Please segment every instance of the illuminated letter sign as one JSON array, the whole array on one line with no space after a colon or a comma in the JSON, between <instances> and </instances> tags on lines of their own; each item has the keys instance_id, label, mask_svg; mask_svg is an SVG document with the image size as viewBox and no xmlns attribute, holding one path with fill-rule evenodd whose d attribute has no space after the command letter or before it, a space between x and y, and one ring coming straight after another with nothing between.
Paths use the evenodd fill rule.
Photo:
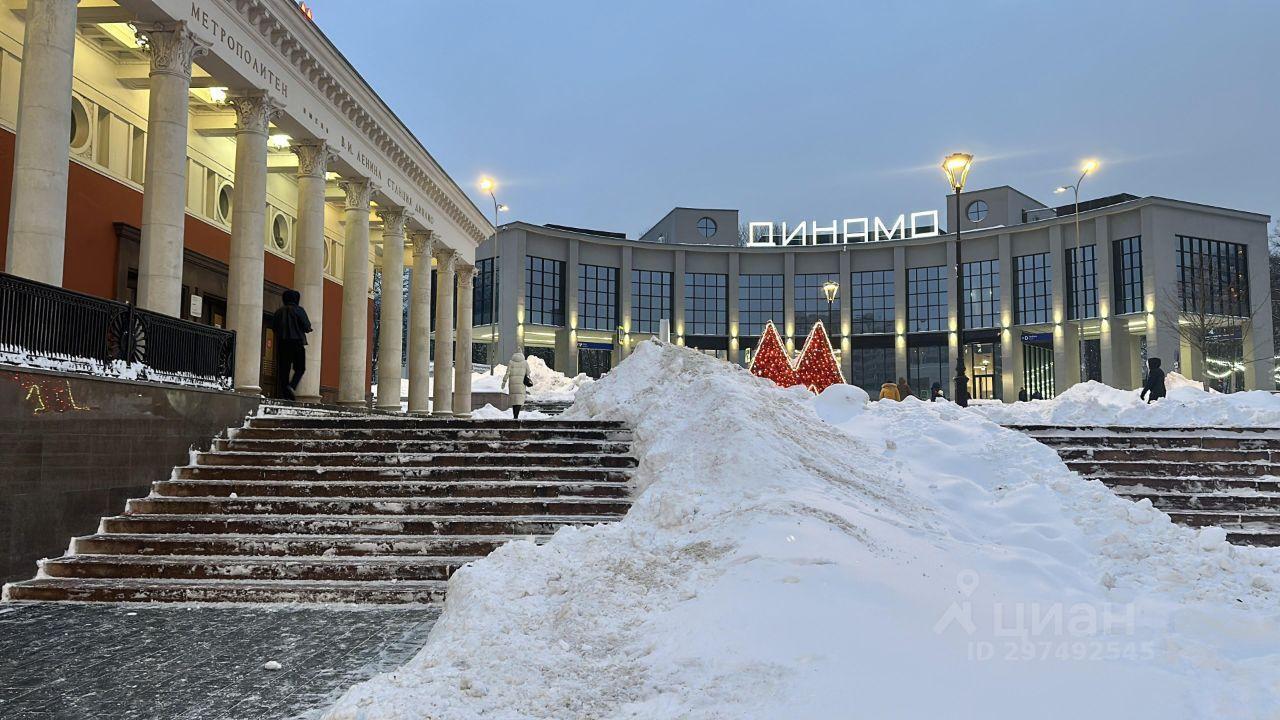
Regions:
<instances>
[{"instance_id":1,"label":"illuminated letter sign","mask_svg":"<svg viewBox=\"0 0 1280 720\"><path fill-rule=\"evenodd\" d=\"M747 246L759 246L817 245L819 236L830 236L832 244L934 237L940 235L939 211L934 210L898 214L887 226L884 219L877 217L846 218L840 221L832 220L830 225L820 225L818 220L803 221L790 230L786 222L776 223L772 221L753 221L748 224ZM782 233L776 233L775 229L780 226Z\"/></svg>"}]
</instances>

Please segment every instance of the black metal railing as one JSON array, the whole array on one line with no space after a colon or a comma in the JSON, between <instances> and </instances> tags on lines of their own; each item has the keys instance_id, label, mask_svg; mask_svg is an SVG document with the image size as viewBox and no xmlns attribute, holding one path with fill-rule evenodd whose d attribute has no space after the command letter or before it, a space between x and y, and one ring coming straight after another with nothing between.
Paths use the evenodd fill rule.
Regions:
<instances>
[{"instance_id":1,"label":"black metal railing","mask_svg":"<svg viewBox=\"0 0 1280 720\"><path fill-rule=\"evenodd\" d=\"M92 360L108 371L117 359L153 371L142 375L151 379L181 381L185 377L230 388L233 378L235 343L235 332L190 322L134 307L130 304L91 296L0 272L0 349L52 360Z\"/></svg>"}]
</instances>

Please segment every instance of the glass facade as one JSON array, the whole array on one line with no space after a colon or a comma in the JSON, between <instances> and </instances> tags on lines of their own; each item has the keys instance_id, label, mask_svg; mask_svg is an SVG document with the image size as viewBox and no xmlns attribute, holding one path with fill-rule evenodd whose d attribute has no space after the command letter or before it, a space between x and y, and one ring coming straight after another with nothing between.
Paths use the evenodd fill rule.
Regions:
<instances>
[{"instance_id":1,"label":"glass facade","mask_svg":"<svg viewBox=\"0 0 1280 720\"><path fill-rule=\"evenodd\" d=\"M1098 294L1096 268L1096 245L1081 246L1066 249L1066 278L1069 295L1067 305L1068 319L1073 320L1098 317Z\"/></svg>"},{"instance_id":2,"label":"glass facade","mask_svg":"<svg viewBox=\"0 0 1280 720\"><path fill-rule=\"evenodd\" d=\"M948 303L947 274L944 266L907 269L908 332L932 332L949 330L948 323Z\"/></svg>"},{"instance_id":3,"label":"glass facade","mask_svg":"<svg viewBox=\"0 0 1280 720\"><path fill-rule=\"evenodd\" d=\"M1179 235L1177 260L1178 274L1178 289L1183 312L1199 315L1214 315L1244 317L1250 316L1247 252L1246 245Z\"/></svg>"},{"instance_id":4,"label":"glass facade","mask_svg":"<svg viewBox=\"0 0 1280 720\"><path fill-rule=\"evenodd\" d=\"M497 308L498 288L498 268L494 258L487 258L476 261L473 283L473 325L477 326L495 324L498 320Z\"/></svg>"},{"instance_id":5,"label":"glass facade","mask_svg":"<svg viewBox=\"0 0 1280 720\"><path fill-rule=\"evenodd\" d=\"M613 267L581 264L579 268L578 303L578 326L583 329L613 331L618 327L618 269Z\"/></svg>"},{"instance_id":6,"label":"glass facade","mask_svg":"<svg viewBox=\"0 0 1280 720\"><path fill-rule=\"evenodd\" d=\"M839 283L839 273L818 273L816 274L799 274L795 276L794 290L796 333L801 336L807 336L811 328L819 321L823 323L829 337L834 338L841 336L840 311L840 300L838 292L834 302L828 304L823 287L829 281Z\"/></svg>"},{"instance_id":7,"label":"glass facade","mask_svg":"<svg viewBox=\"0 0 1280 720\"><path fill-rule=\"evenodd\" d=\"M761 335L767 322L771 320L783 333L784 307L784 279L782 275L766 274L749 274L739 276L739 336L745 338L754 338Z\"/></svg>"},{"instance_id":8,"label":"glass facade","mask_svg":"<svg viewBox=\"0 0 1280 720\"><path fill-rule=\"evenodd\" d=\"M852 273L848 296L850 301L852 322L851 332L855 334L892 333L895 328L894 276L891 270L865 271Z\"/></svg>"},{"instance_id":9,"label":"glass facade","mask_svg":"<svg viewBox=\"0 0 1280 720\"><path fill-rule=\"evenodd\" d=\"M934 383L939 383L944 396L950 398L953 390L949 385L950 379L948 356L949 346L942 344L933 345L907 346L908 381L914 394L923 399L928 399L930 391Z\"/></svg>"},{"instance_id":10,"label":"glass facade","mask_svg":"<svg viewBox=\"0 0 1280 720\"><path fill-rule=\"evenodd\" d=\"M1000 284L998 259L963 263L964 309L965 317L964 328L969 329L999 327L1000 318Z\"/></svg>"},{"instance_id":11,"label":"glass facade","mask_svg":"<svg viewBox=\"0 0 1280 720\"><path fill-rule=\"evenodd\" d=\"M685 320L684 335L727 335L727 275L712 273L685 273Z\"/></svg>"},{"instance_id":12,"label":"glass facade","mask_svg":"<svg viewBox=\"0 0 1280 720\"><path fill-rule=\"evenodd\" d=\"M1048 252L1014 257L1014 267L1016 275L1014 298L1016 311L1015 324L1041 324L1050 322L1052 303L1052 285Z\"/></svg>"},{"instance_id":13,"label":"glass facade","mask_svg":"<svg viewBox=\"0 0 1280 720\"><path fill-rule=\"evenodd\" d=\"M1136 236L1113 241L1113 250L1114 285L1113 294L1116 314L1125 314L1143 311L1143 281L1141 237Z\"/></svg>"},{"instance_id":14,"label":"glass facade","mask_svg":"<svg viewBox=\"0 0 1280 720\"><path fill-rule=\"evenodd\" d=\"M672 272L641 270L632 270L631 285L632 300L631 307L632 332L658 334L660 319L672 320Z\"/></svg>"},{"instance_id":15,"label":"glass facade","mask_svg":"<svg viewBox=\"0 0 1280 720\"><path fill-rule=\"evenodd\" d=\"M526 302L525 307L527 322L534 325L565 326L564 262L532 256L526 256Z\"/></svg>"},{"instance_id":16,"label":"glass facade","mask_svg":"<svg viewBox=\"0 0 1280 720\"><path fill-rule=\"evenodd\" d=\"M895 364L895 349L891 346L886 347L855 347L851 349L851 371L850 384L856 385L867 391L872 398L877 398L882 384L889 379L896 381Z\"/></svg>"}]
</instances>

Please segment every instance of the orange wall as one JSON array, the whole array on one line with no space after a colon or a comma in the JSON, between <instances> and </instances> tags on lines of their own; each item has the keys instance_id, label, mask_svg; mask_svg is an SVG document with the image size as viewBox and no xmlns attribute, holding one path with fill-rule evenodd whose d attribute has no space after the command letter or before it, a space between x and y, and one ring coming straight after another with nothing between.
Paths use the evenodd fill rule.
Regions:
<instances>
[{"instance_id":1,"label":"orange wall","mask_svg":"<svg viewBox=\"0 0 1280 720\"><path fill-rule=\"evenodd\" d=\"M116 298L116 272L118 244L113 223L120 222L141 227L143 195L133 188L75 163L70 163L68 191L67 237L65 247L63 287L105 298ZM342 287L332 281L324 280L324 335L322 345L321 386L337 388ZM229 260L230 233L188 215L185 219L185 245L187 249L226 264ZM0 130L0 237L7 237L15 136L10 131ZM265 252L264 273L267 280L286 287L292 287L294 271L292 262ZM369 301L369 360L366 365L368 376L372 363L372 305ZM0 241L0 269L4 263L7 250L6 243Z\"/></svg>"}]
</instances>

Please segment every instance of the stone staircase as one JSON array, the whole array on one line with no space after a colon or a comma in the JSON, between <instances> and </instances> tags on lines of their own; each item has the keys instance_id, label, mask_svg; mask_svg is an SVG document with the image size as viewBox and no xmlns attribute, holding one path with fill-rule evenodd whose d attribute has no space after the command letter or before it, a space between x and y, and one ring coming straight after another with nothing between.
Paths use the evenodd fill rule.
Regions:
<instances>
[{"instance_id":1,"label":"stone staircase","mask_svg":"<svg viewBox=\"0 0 1280 720\"><path fill-rule=\"evenodd\" d=\"M171 478L154 483L150 496L128 501L124 514L103 518L97 534L74 538L66 556L44 561L37 578L5 586L6 600L262 602L420 603L442 601L448 577L459 567L516 538L546 538L560 527L618 520L630 506L631 434L620 422L467 420L342 413L293 414L275 408L216 439L208 452L193 452L189 465L175 468Z\"/></svg>"},{"instance_id":2,"label":"stone staircase","mask_svg":"<svg viewBox=\"0 0 1280 720\"><path fill-rule=\"evenodd\" d=\"M1227 530L1229 541L1240 544L1280 546L1280 428L1151 428L1118 426L1088 427L1025 425L1013 427L1054 448L1070 468L1086 477L1102 481L1120 495L1135 500L1146 498L1156 507L1168 513L1174 521L1192 526L1220 526Z\"/></svg>"}]
</instances>

